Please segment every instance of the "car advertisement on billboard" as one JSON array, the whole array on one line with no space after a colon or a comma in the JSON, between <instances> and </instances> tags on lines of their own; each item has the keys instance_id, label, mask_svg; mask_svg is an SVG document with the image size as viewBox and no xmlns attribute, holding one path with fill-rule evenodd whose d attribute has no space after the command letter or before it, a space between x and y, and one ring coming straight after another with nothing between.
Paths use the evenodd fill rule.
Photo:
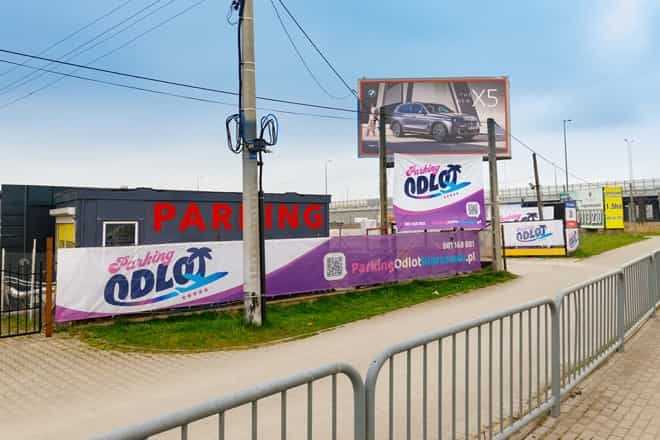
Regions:
<instances>
[{"instance_id":1,"label":"car advertisement on billboard","mask_svg":"<svg viewBox=\"0 0 660 440\"><path fill-rule=\"evenodd\" d=\"M416 154L465 154L484 156L488 154L487 119L492 117L496 123L496 144L498 158L511 158L509 107L509 85L507 77L480 77L476 78L407 79L364 79L359 81L360 109L358 116L358 157L377 157L379 153L380 108L385 112L385 130L388 155L395 153Z\"/></svg>"},{"instance_id":2,"label":"car advertisement on billboard","mask_svg":"<svg viewBox=\"0 0 660 440\"><path fill-rule=\"evenodd\" d=\"M603 189L604 209L605 215L605 225L606 229L624 229L623 195L623 188L620 186L605 186Z\"/></svg>"},{"instance_id":3,"label":"car advertisement on billboard","mask_svg":"<svg viewBox=\"0 0 660 440\"><path fill-rule=\"evenodd\" d=\"M480 229L484 227L485 221L483 171L481 158L477 156L411 155L395 153L394 158L395 163L394 176L393 211L398 230L402 231L436 229L451 229L455 228Z\"/></svg>"}]
</instances>

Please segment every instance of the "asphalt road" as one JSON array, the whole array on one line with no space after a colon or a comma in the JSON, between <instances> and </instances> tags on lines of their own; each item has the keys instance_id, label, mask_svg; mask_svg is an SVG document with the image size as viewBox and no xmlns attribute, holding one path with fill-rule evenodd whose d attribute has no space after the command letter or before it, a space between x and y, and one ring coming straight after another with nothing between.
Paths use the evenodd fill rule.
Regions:
<instances>
[{"instance_id":1,"label":"asphalt road","mask_svg":"<svg viewBox=\"0 0 660 440\"><path fill-rule=\"evenodd\" d=\"M89 348L77 341L59 337L49 340L39 337L16 338L0 341L0 438L59 438L76 439L141 421L240 390L246 387L333 362L347 362L365 374L371 360L386 347L410 338L534 300L555 296L559 290L615 268L636 257L660 248L660 237L649 240L582 261L571 259L509 259L509 269L522 277L512 282L463 295L437 300L348 325L310 338L252 350L198 354L144 354L105 352ZM323 381L315 387L314 402L315 431L322 439L329 428L329 381ZM261 439L279 436L279 399L274 397L259 406ZM304 389L289 393L289 427L293 438L304 438L304 432L294 436L293 428L300 428L305 419L306 395ZM347 381L340 379L339 398L340 438L350 438L350 391ZM249 408L234 412L227 429L233 433L249 421ZM215 419L192 427L191 434L216 432ZM396 399L398 405L404 394L399 392ZM244 438L236 434L231 434L227 438Z\"/></svg>"}]
</instances>

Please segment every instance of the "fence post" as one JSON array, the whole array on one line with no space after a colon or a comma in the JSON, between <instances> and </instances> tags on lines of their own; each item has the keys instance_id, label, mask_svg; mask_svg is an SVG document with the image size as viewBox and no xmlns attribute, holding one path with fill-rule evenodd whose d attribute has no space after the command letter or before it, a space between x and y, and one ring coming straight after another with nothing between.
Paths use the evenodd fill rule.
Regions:
<instances>
[{"instance_id":1,"label":"fence post","mask_svg":"<svg viewBox=\"0 0 660 440\"><path fill-rule=\"evenodd\" d=\"M617 333L619 341L619 346L617 351L621 353L624 352L625 322L626 295L625 278L625 274L622 269L617 275L617 299L616 303L617 309Z\"/></svg>"},{"instance_id":2,"label":"fence post","mask_svg":"<svg viewBox=\"0 0 660 440\"><path fill-rule=\"evenodd\" d=\"M552 334L551 349L551 380L553 403L551 414L554 417L560 417L561 387L561 358L560 335L560 313L562 305L562 297L555 302L554 307L551 306L551 330Z\"/></svg>"},{"instance_id":3,"label":"fence post","mask_svg":"<svg viewBox=\"0 0 660 440\"><path fill-rule=\"evenodd\" d=\"M53 274L53 238L48 236L46 243L46 297L44 314L45 330L45 337L51 337L53 332L53 294L52 290Z\"/></svg>"},{"instance_id":4,"label":"fence post","mask_svg":"<svg viewBox=\"0 0 660 440\"><path fill-rule=\"evenodd\" d=\"M651 316L652 318L656 316L656 295L657 283L656 262L656 258L654 254L650 254L649 265L648 279L649 287L649 296L651 312Z\"/></svg>"}]
</instances>

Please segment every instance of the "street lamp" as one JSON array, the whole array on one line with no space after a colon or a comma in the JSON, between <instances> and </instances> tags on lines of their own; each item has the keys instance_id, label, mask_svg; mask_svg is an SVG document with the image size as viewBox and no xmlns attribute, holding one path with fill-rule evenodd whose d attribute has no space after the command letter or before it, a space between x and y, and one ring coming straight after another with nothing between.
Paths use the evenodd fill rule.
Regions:
<instances>
[{"instance_id":1,"label":"street lamp","mask_svg":"<svg viewBox=\"0 0 660 440\"><path fill-rule=\"evenodd\" d=\"M328 192L328 164L332 162L332 160L326 160L325 165L324 163L325 175L325 193L327 196Z\"/></svg>"},{"instance_id":2,"label":"street lamp","mask_svg":"<svg viewBox=\"0 0 660 440\"><path fill-rule=\"evenodd\" d=\"M568 165L567 143L567 139L566 132L567 124L574 122L570 119L564 119L563 122L563 136L564 142L565 164L565 192L568 193L569 178Z\"/></svg>"},{"instance_id":3,"label":"street lamp","mask_svg":"<svg viewBox=\"0 0 660 440\"><path fill-rule=\"evenodd\" d=\"M631 223L636 223L636 211L634 193L634 178L633 169L632 150L631 146L636 140L625 138L624 141L627 145L628 155L629 168L630 190L630 198L629 213Z\"/></svg>"}]
</instances>

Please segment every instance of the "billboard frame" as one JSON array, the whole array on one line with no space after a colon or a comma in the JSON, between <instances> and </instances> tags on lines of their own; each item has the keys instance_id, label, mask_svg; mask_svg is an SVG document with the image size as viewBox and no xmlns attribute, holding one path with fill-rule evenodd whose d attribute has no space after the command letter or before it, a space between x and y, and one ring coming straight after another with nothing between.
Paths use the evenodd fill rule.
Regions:
<instances>
[{"instance_id":1,"label":"billboard frame","mask_svg":"<svg viewBox=\"0 0 660 440\"><path fill-rule=\"evenodd\" d=\"M473 82L477 83L481 82L504 81L504 90L505 126L503 129L505 133L504 138L505 145L504 154L497 153L497 160L508 160L512 159L512 146L510 106L510 83L509 76L505 75L498 76L476 76L454 77L437 77L415 78L406 77L386 78L369 78L365 77L358 79L357 121L356 119L358 138L358 159L367 158L378 158L378 151L374 154L365 152L363 149L361 122L360 116L364 113L370 111L362 108L362 92L364 83L416 83L424 83L439 82L443 83L462 82ZM488 161L488 152L481 153L453 151L455 152L426 152L418 154L475 155L482 155L484 161ZM390 155L395 152L388 152L388 162ZM415 153L405 152L409 154L417 154Z\"/></svg>"}]
</instances>

